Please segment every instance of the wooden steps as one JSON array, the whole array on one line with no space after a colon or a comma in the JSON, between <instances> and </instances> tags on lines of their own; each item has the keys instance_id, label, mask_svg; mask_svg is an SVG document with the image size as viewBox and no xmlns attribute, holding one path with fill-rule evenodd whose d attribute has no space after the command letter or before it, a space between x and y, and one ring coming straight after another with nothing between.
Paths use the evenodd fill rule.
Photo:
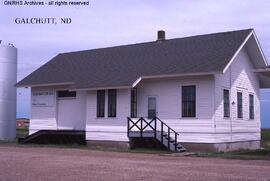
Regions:
<instances>
[{"instance_id":1,"label":"wooden steps","mask_svg":"<svg viewBox=\"0 0 270 181\"><path fill-rule=\"evenodd\" d=\"M146 138L144 139L153 138L155 139L160 143L167 149L171 151L178 152L183 152L187 150L177 141L177 139L179 134L162 121L158 118L156 117L148 121L143 118L139 118L138 120L134 121L130 118L128 118L128 137L131 138Z\"/></svg>"}]
</instances>

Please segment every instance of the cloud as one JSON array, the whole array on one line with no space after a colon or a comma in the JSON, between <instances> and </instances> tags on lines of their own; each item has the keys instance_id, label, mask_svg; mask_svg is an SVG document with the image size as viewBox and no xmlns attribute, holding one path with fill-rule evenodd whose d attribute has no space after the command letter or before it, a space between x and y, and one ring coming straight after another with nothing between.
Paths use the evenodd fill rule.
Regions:
<instances>
[{"instance_id":1,"label":"cloud","mask_svg":"<svg viewBox=\"0 0 270 181\"><path fill-rule=\"evenodd\" d=\"M24 77L59 53L73 51L104 47L148 41L152 41L156 39L156 31L160 29L165 29L167 38L172 38L189 36L193 35L249 28L254 28L258 37L264 52L269 61L270 55L270 15L269 11L270 7L270 0L264 0L257 1L251 0L239 1L231 0L222 1L204 0L196 0L192 1L188 0L170 0L166 1L156 0L149 0L145 1L137 0L90 0L90 7L41 7L33 6L25 7L3 6L3 0L0 4L0 38L12 43L19 49L18 80ZM73 23L70 25L16 25L13 20L17 17L72 17Z\"/></svg>"},{"instance_id":2,"label":"cloud","mask_svg":"<svg viewBox=\"0 0 270 181\"><path fill-rule=\"evenodd\" d=\"M182 37L191 35L233 30L254 27L267 58L270 57L270 29L269 25L270 19L270 2L267 0L262 0L259 2L249 0L243 1L228 0L224 1L201 0L191 1L186 0L182 1L171 0L165 1L147 0L149 1L129 0L104 0L94 1L92 0L89 7L69 7L63 6L59 7L19 6L5 6L1 2L0 20L0 24L6 28L0 30L0 36L15 44L19 48L20 56L19 72L30 71L49 60L52 57L62 52L103 47L147 41L151 41L156 39L156 31L160 29L166 30L168 38ZM16 25L13 20L17 17L72 17L73 21L72 25ZM28 67L23 65L33 65ZM19 74L24 75L24 73Z\"/></svg>"},{"instance_id":3,"label":"cloud","mask_svg":"<svg viewBox=\"0 0 270 181\"><path fill-rule=\"evenodd\" d=\"M149 1L105 0L91 1L90 6L85 8L57 7L52 8L29 7L23 9L19 7L11 8L4 8L0 18L2 24L8 25L4 32L5 37L16 37L12 41L23 49L25 45L21 47L20 42L28 42L26 45L29 49L42 46L51 51L55 52L81 48L86 49L95 47L129 43L140 41L147 41L155 39L155 32L159 29L165 29L170 37L178 37L219 31L223 31L253 27L261 31L257 34L267 34L261 32L263 28L266 33L270 27L265 26L270 19L268 11L269 3L263 0L260 7L257 2L251 1L186 1ZM67 25L47 26L41 25L15 25L12 20L16 17L34 17L32 16L58 17L69 16L73 17L73 25Z\"/></svg>"}]
</instances>

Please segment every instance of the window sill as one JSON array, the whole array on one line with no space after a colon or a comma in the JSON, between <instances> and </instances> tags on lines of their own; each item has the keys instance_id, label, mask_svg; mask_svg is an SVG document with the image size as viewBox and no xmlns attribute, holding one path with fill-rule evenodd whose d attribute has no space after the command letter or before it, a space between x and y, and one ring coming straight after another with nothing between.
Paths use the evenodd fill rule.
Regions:
<instances>
[{"instance_id":1,"label":"window sill","mask_svg":"<svg viewBox=\"0 0 270 181\"><path fill-rule=\"evenodd\" d=\"M96 119L114 119L118 117L116 117L96 117Z\"/></svg>"},{"instance_id":2,"label":"window sill","mask_svg":"<svg viewBox=\"0 0 270 181\"><path fill-rule=\"evenodd\" d=\"M57 100L72 100L77 98L75 97L60 97L62 98L57 97Z\"/></svg>"},{"instance_id":3,"label":"window sill","mask_svg":"<svg viewBox=\"0 0 270 181\"><path fill-rule=\"evenodd\" d=\"M180 119L198 119L200 118L194 117L180 117Z\"/></svg>"}]
</instances>

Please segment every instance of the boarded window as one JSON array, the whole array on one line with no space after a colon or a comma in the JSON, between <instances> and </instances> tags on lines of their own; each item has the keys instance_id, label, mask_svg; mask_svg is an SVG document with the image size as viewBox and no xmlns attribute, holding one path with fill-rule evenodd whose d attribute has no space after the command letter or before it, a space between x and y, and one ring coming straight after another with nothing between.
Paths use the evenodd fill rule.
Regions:
<instances>
[{"instance_id":1,"label":"boarded window","mask_svg":"<svg viewBox=\"0 0 270 181\"><path fill-rule=\"evenodd\" d=\"M135 118L136 116L137 118L137 89L135 88L133 89L131 89L131 117Z\"/></svg>"},{"instance_id":2,"label":"boarded window","mask_svg":"<svg viewBox=\"0 0 270 181\"><path fill-rule=\"evenodd\" d=\"M112 90L108 90L108 117L116 117L116 105L117 97L117 93L116 89L110 89Z\"/></svg>"},{"instance_id":3,"label":"boarded window","mask_svg":"<svg viewBox=\"0 0 270 181\"><path fill-rule=\"evenodd\" d=\"M242 93L241 92L237 92L237 112L238 118L243 118L243 106Z\"/></svg>"},{"instance_id":4,"label":"boarded window","mask_svg":"<svg viewBox=\"0 0 270 181\"><path fill-rule=\"evenodd\" d=\"M249 96L249 117L250 119L254 119L254 97L251 93Z\"/></svg>"},{"instance_id":5,"label":"boarded window","mask_svg":"<svg viewBox=\"0 0 270 181\"><path fill-rule=\"evenodd\" d=\"M98 90L97 93L97 117L104 117L105 115L105 90Z\"/></svg>"},{"instance_id":6,"label":"boarded window","mask_svg":"<svg viewBox=\"0 0 270 181\"><path fill-rule=\"evenodd\" d=\"M194 86L183 86L182 89L182 117L195 117L196 115L196 87Z\"/></svg>"},{"instance_id":7,"label":"boarded window","mask_svg":"<svg viewBox=\"0 0 270 181\"><path fill-rule=\"evenodd\" d=\"M224 117L230 117L230 103L229 94L229 90L224 89L223 92L223 98L224 106L223 104L224 108Z\"/></svg>"},{"instance_id":8,"label":"boarded window","mask_svg":"<svg viewBox=\"0 0 270 181\"><path fill-rule=\"evenodd\" d=\"M60 98L75 98L76 96L76 91L70 91L67 90L63 91L57 91L57 97Z\"/></svg>"}]
</instances>

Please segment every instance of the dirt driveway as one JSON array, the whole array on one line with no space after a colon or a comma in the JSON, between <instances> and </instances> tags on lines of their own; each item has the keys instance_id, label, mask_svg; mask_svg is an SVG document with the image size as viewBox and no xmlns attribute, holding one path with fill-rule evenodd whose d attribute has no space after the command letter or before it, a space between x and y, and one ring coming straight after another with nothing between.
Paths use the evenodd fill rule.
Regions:
<instances>
[{"instance_id":1,"label":"dirt driveway","mask_svg":"<svg viewBox=\"0 0 270 181\"><path fill-rule=\"evenodd\" d=\"M107 152L79 149L57 148L18 147L6 147L0 146L0 180L21 180L26 181L31 180L35 181L44 180L70 181L83 180L135 180L168 180L172 181L175 180L179 181L186 180L205 180L209 181L234 180L248 180L252 181L259 180L266 180L270 181L270 161L240 160L233 160L214 158L180 157L162 156L155 154L124 153L116 152Z\"/></svg>"}]
</instances>

